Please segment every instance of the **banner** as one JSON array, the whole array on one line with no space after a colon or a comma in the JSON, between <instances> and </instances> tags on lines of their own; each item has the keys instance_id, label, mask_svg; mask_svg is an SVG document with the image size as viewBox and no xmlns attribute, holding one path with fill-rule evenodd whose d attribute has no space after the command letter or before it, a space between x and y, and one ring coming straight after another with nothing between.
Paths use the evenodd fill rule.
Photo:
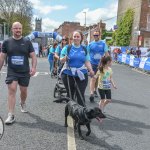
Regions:
<instances>
[{"instance_id":1,"label":"banner","mask_svg":"<svg viewBox=\"0 0 150 150\"><path fill-rule=\"evenodd\" d=\"M36 55L39 55L39 47L38 43L32 43L33 47L35 51Z\"/></svg>"},{"instance_id":2,"label":"banner","mask_svg":"<svg viewBox=\"0 0 150 150\"><path fill-rule=\"evenodd\" d=\"M132 55L130 55L130 63L129 64L130 66L134 66L134 58L136 58Z\"/></svg>"},{"instance_id":3,"label":"banner","mask_svg":"<svg viewBox=\"0 0 150 150\"><path fill-rule=\"evenodd\" d=\"M146 57L142 57L140 61L139 68L144 69L144 67L145 63L148 58Z\"/></svg>"},{"instance_id":4,"label":"banner","mask_svg":"<svg viewBox=\"0 0 150 150\"><path fill-rule=\"evenodd\" d=\"M122 62L122 54L119 54L117 58L118 63L119 62Z\"/></svg>"},{"instance_id":5,"label":"banner","mask_svg":"<svg viewBox=\"0 0 150 150\"><path fill-rule=\"evenodd\" d=\"M127 55L126 54L122 54L122 62L125 63L126 63L126 57Z\"/></svg>"},{"instance_id":6,"label":"banner","mask_svg":"<svg viewBox=\"0 0 150 150\"><path fill-rule=\"evenodd\" d=\"M144 70L149 71L150 71L150 58L148 58L145 63L144 68Z\"/></svg>"},{"instance_id":7,"label":"banner","mask_svg":"<svg viewBox=\"0 0 150 150\"><path fill-rule=\"evenodd\" d=\"M141 53L141 58L143 55L144 57L147 52L147 49L149 48L144 47L140 47Z\"/></svg>"},{"instance_id":8,"label":"banner","mask_svg":"<svg viewBox=\"0 0 150 150\"><path fill-rule=\"evenodd\" d=\"M130 55L127 55L126 58L126 64L128 64L129 66L130 62Z\"/></svg>"},{"instance_id":9,"label":"banner","mask_svg":"<svg viewBox=\"0 0 150 150\"><path fill-rule=\"evenodd\" d=\"M140 58L134 58L134 60L133 64L134 62L133 66L136 68L138 68L140 63Z\"/></svg>"},{"instance_id":10,"label":"banner","mask_svg":"<svg viewBox=\"0 0 150 150\"><path fill-rule=\"evenodd\" d=\"M62 38L57 32L41 32L35 31L33 32L27 36L25 37L27 38L31 41L36 38L46 37L51 38L52 38L57 41L60 42L61 42Z\"/></svg>"}]
</instances>

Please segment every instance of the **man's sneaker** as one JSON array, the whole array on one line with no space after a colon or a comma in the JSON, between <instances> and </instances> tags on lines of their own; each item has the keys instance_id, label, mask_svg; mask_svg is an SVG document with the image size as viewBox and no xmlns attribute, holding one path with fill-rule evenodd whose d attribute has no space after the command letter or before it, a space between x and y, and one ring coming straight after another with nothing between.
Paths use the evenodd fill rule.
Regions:
<instances>
[{"instance_id":1,"label":"man's sneaker","mask_svg":"<svg viewBox=\"0 0 150 150\"><path fill-rule=\"evenodd\" d=\"M97 91L94 91L94 97L98 97Z\"/></svg>"},{"instance_id":2,"label":"man's sneaker","mask_svg":"<svg viewBox=\"0 0 150 150\"><path fill-rule=\"evenodd\" d=\"M89 99L90 99L90 102L94 102L94 96L92 94Z\"/></svg>"},{"instance_id":3,"label":"man's sneaker","mask_svg":"<svg viewBox=\"0 0 150 150\"><path fill-rule=\"evenodd\" d=\"M8 113L8 116L6 120L5 121L6 126L7 125L12 124L15 120L14 114L13 116L11 113Z\"/></svg>"},{"instance_id":4,"label":"man's sneaker","mask_svg":"<svg viewBox=\"0 0 150 150\"><path fill-rule=\"evenodd\" d=\"M21 112L25 113L29 112L26 110L26 104L25 103L21 103L20 102Z\"/></svg>"}]
</instances>

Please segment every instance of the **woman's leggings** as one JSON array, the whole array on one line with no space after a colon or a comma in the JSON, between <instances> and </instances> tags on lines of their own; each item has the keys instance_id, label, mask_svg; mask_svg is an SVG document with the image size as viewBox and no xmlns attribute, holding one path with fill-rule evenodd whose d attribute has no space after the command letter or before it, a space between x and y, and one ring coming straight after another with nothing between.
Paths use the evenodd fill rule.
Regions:
<instances>
[{"instance_id":1,"label":"woman's leggings","mask_svg":"<svg viewBox=\"0 0 150 150\"><path fill-rule=\"evenodd\" d=\"M88 83L88 76L89 75L85 74L85 80L82 80L82 81L78 78L80 77L74 77L74 78L73 80L73 77L69 75L67 75L63 73L62 74L62 80L67 91L67 96L71 98L72 99L73 99L75 95L77 98L77 103L82 106L85 106L85 98L84 94ZM78 88L76 87L75 82L77 83ZM68 84L68 80L69 82L69 87ZM71 96L70 94L71 91ZM74 79L76 80L74 81ZM69 91L70 89L70 93ZM80 93L78 92L80 91ZM76 96L75 94L76 92ZM79 91L78 90L79 88Z\"/></svg>"}]
</instances>

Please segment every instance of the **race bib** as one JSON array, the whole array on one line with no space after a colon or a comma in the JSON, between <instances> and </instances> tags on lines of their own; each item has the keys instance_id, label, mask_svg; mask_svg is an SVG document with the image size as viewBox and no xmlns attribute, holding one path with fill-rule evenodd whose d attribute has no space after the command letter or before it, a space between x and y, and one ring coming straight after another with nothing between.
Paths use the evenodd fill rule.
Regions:
<instances>
[{"instance_id":1,"label":"race bib","mask_svg":"<svg viewBox=\"0 0 150 150\"><path fill-rule=\"evenodd\" d=\"M14 65L24 65L24 56L12 56L11 59L11 63Z\"/></svg>"},{"instance_id":2,"label":"race bib","mask_svg":"<svg viewBox=\"0 0 150 150\"><path fill-rule=\"evenodd\" d=\"M97 53L94 55L94 59L101 59L101 54Z\"/></svg>"},{"instance_id":3,"label":"race bib","mask_svg":"<svg viewBox=\"0 0 150 150\"><path fill-rule=\"evenodd\" d=\"M103 82L102 80L103 86L103 88L106 89L110 89L111 88L111 84L109 80L104 80Z\"/></svg>"}]
</instances>

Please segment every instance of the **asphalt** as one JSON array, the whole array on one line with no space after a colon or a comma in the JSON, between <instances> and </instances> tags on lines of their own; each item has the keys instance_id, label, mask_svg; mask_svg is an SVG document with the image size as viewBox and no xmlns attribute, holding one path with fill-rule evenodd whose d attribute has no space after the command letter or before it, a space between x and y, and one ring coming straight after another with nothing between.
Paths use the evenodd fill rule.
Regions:
<instances>
[{"instance_id":1,"label":"asphalt","mask_svg":"<svg viewBox=\"0 0 150 150\"><path fill-rule=\"evenodd\" d=\"M118 64L115 64L112 66L113 70L113 77L116 84L118 88L117 90L112 89L112 98L113 102L107 106L106 105L105 113L107 117L101 124L97 120L93 120L91 124L92 131L91 135L84 140L80 140L77 133L75 133L75 137L76 147L77 150L149 150L150 132L150 91L149 93L150 85L150 76L145 75L141 73L135 71L131 68L127 66ZM19 88L18 88L16 105L15 112L16 122L12 125L6 126L5 124L5 129L3 137L0 141L0 150L67 150L67 130L64 126L64 111L65 103L58 104L53 102L53 92L56 81L56 79L51 79L50 75L48 74L49 70L49 65L46 58L38 58L37 72L39 72L36 77L32 77L28 91L28 95L27 104L29 113L25 114L20 112L19 101ZM0 79L0 116L5 120L7 116L7 86L5 85L6 69L4 66L2 70L2 75ZM87 107L91 107L98 106L99 98L95 98L95 103L91 104L89 101L89 86L86 91L86 101ZM83 134L84 136L86 132L86 128L82 126Z\"/></svg>"}]
</instances>

